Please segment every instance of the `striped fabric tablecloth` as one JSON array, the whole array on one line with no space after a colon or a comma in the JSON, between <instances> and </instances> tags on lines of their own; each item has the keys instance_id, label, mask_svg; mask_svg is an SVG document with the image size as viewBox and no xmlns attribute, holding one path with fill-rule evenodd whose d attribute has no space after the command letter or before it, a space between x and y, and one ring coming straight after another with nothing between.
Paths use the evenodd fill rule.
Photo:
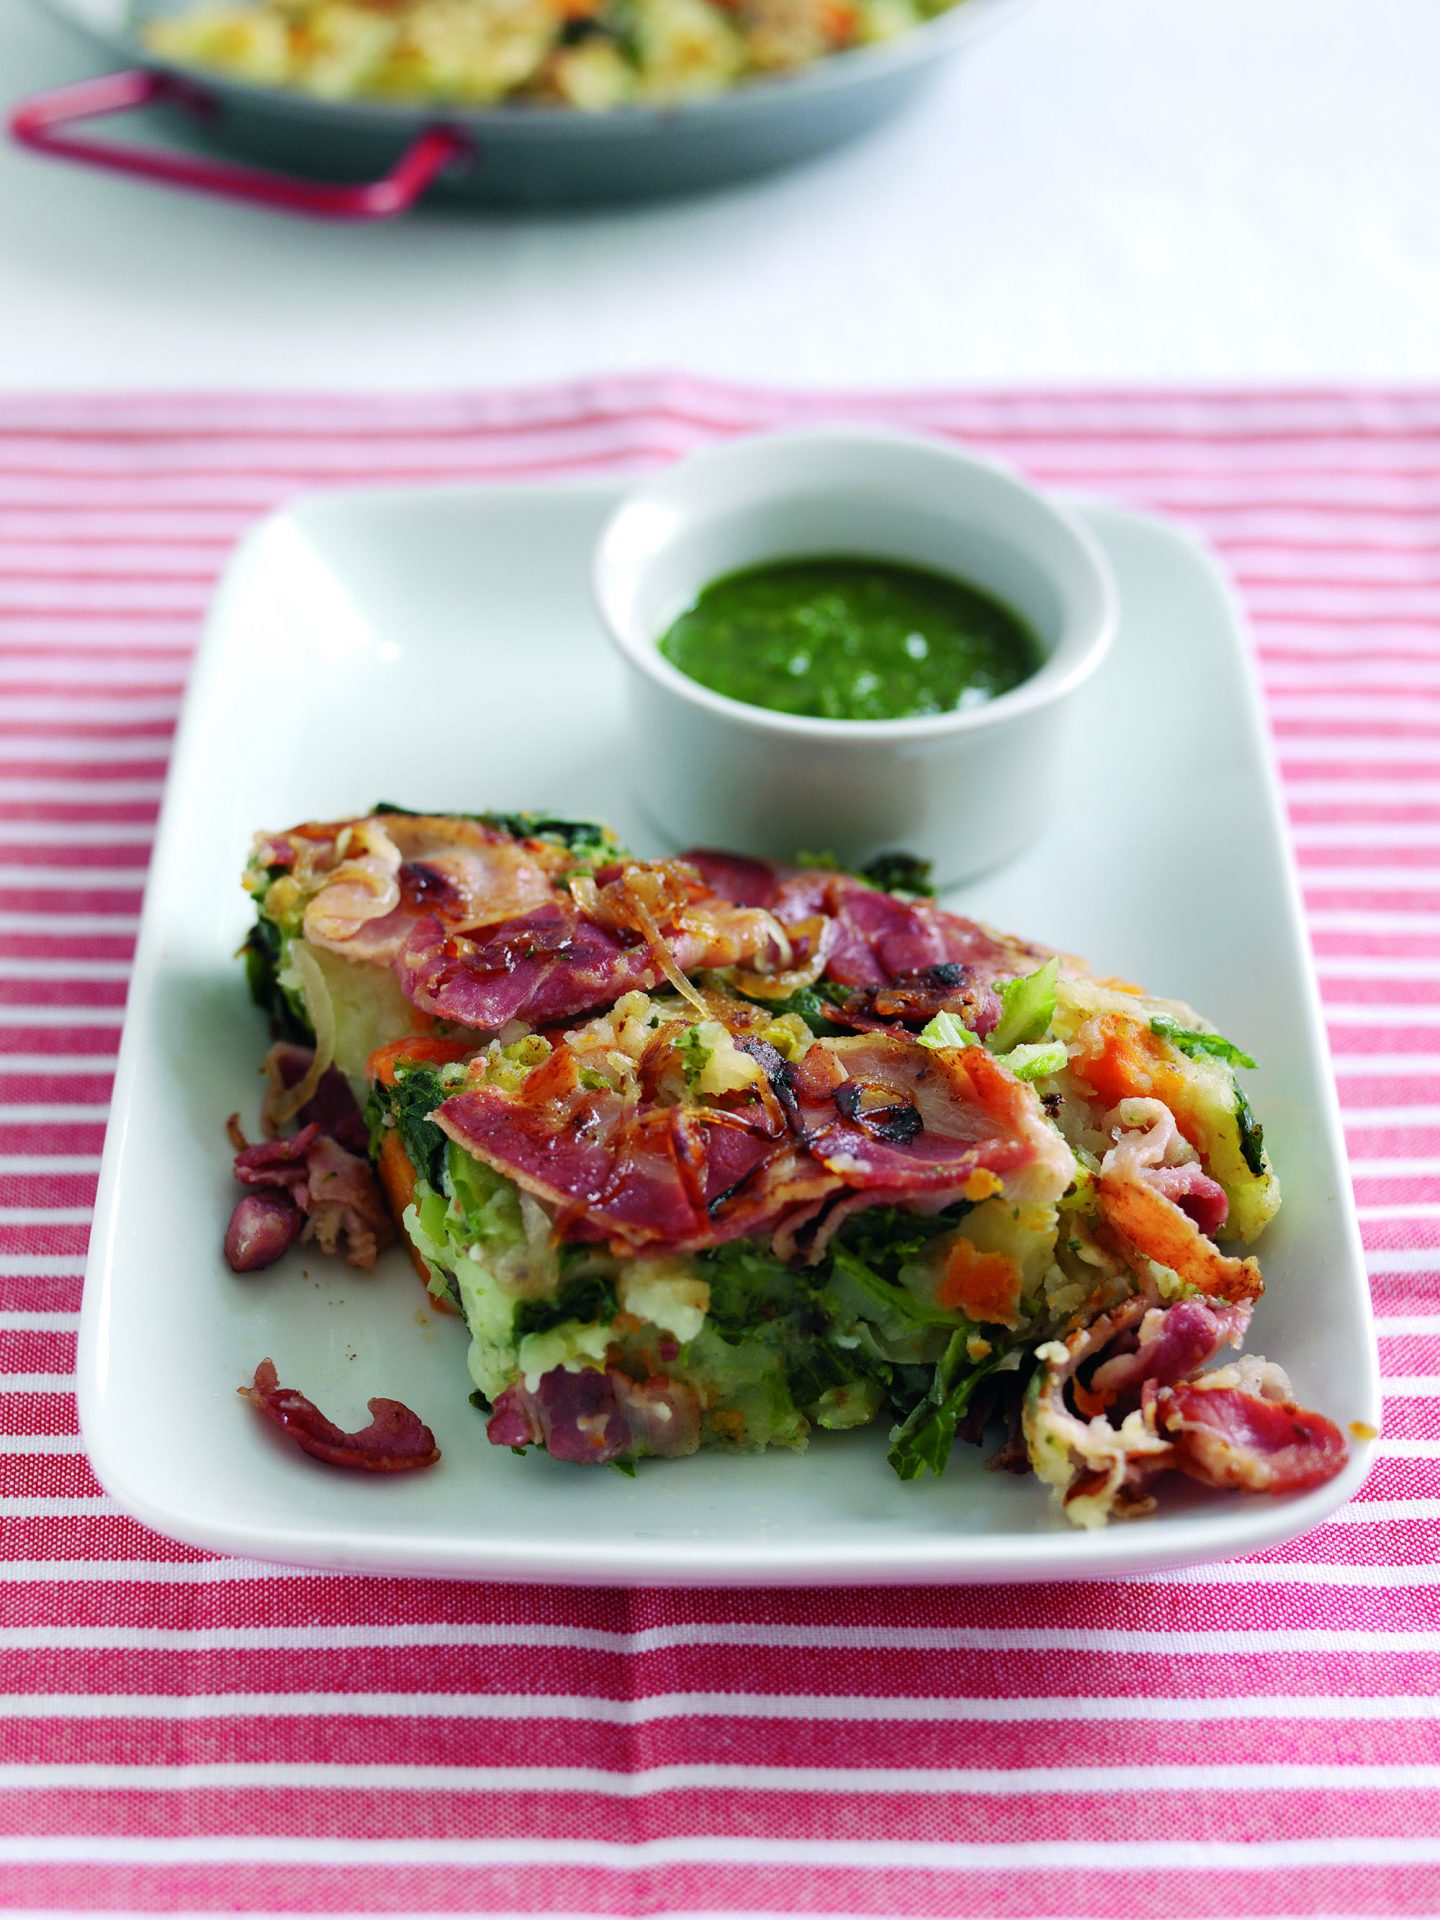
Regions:
<instances>
[{"instance_id":1,"label":"striped fabric tablecloth","mask_svg":"<svg viewBox=\"0 0 1440 1920\"><path fill-rule=\"evenodd\" d=\"M505 396L0 398L0 1786L0 1904L55 1911L782 1913L1117 1917L1440 1914L1440 925L1440 392L1105 392L791 397L664 376ZM150 1535L102 1496L80 1448L70 1379L88 1224L147 852L188 659L219 568L250 521L302 489L635 470L736 432L847 415L900 423L997 451L1042 482L1087 489L1184 519L1220 548L1251 614L1305 887L1371 1265L1387 1389L1385 1438L1363 1496L1315 1534L1251 1561L1124 1585L824 1593L591 1592L301 1574L209 1558Z\"/></svg>"}]
</instances>

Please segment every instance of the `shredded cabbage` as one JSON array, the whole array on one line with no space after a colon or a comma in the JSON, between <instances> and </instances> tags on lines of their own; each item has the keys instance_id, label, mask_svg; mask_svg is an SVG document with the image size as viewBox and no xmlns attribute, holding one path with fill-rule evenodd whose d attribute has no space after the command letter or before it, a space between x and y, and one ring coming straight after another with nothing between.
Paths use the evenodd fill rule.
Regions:
<instances>
[{"instance_id":1,"label":"shredded cabbage","mask_svg":"<svg viewBox=\"0 0 1440 1920\"><path fill-rule=\"evenodd\" d=\"M929 1021L918 1036L920 1043L934 1050L968 1047L979 1044L975 1036L950 1012L942 1010Z\"/></svg>"},{"instance_id":2,"label":"shredded cabbage","mask_svg":"<svg viewBox=\"0 0 1440 1920\"><path fill-rule=\"evenodd\" d=\"M997 1054L1007 1054L1019 1044L1043 1040L1054 1018L1059 957L1053 957L1040 968L1028 975L1005 982L1001 987L1002 1013L996 1027L987 1038L987 1046Z\"/></svg>"}]
</instances>

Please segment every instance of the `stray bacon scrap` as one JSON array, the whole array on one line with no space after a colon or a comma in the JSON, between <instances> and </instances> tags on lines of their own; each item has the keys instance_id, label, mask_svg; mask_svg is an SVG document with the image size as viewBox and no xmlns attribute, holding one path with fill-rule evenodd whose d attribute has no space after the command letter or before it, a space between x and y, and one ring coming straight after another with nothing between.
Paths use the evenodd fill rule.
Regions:
<instances>
[{"instance_id":1,"label":"stray bacon scrap","mask_svg":"<svg viewBox=\"0 0 1440 1920\"><path fill-rule=\"evenodd\" d=\"M284 1431L303 1451L328 1464L373 1472L396 1473L434 1465L441 1457L433 1433L412 1410L397 1401L378 1397L367 1401L372 1420L366 1428L347 1434L329 1421L303 1393L280 1386L273 1362L267 1357L256 1368L253 1384L236 1390L258 1411Z\"/></svg>"},{"instance_id":2,"label":"stray bacon scrap","mask_svg":"<svg viewBox=\"0 0 1440 1920\"><path fill-rule=\"evenodd\" d=\"M299 1237L314 1241L328 1254L343 1249L350 1264L367 1270L393 1237L393 1225L363 1151L363 1125L347 1085L333 1069L322 1078L314 1098L300 1111L305 1123L294 1136L248 1143L234 1114L227 1124L235 1154L234 1176L250 1190L235 1206L225 1236L224 1251L232 1272L253 1272L275 1264ZM309 1065L308 1050L277 1045L266 1059L272 1088L295 1085ZM358 1123L361 1153L351 1148Z\"/></svg>"}]
</instances>

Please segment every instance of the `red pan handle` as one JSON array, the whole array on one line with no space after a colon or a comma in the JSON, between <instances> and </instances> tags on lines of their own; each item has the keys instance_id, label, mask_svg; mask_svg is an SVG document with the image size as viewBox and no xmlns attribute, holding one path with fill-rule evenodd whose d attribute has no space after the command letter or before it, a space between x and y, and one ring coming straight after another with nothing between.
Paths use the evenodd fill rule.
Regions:
<instances>
[{"instance_id":1,"label":"red pan handle","mask_svg":"<svg viewBox=\"0 0 1440 1920\"><path fill-rule=\"evenodd\" d=\"M356 184L321 183L191 155L81 139L63 130L71 123L130 110L161 100L178 102L200 116L214 112L215 104L208 95L167 74L134 68L31 96L11 111L10 132L20 144L37 151L104 169L289 212L337 220L380 220L407 210L446 166L471 149L459 133L440 126L424 129L383 178Z\"/></svg>"}]
</instances>

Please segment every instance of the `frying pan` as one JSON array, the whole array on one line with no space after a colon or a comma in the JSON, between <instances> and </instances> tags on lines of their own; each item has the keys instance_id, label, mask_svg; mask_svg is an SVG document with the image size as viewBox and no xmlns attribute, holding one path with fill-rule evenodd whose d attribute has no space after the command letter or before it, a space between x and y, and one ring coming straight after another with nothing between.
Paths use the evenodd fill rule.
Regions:
<instances>
[{"instance_id":1,"label":"frying pan","mask_svg":"<svg viewBox=\"0 0 1440 1920\"><path fill-rule=\"evenodd\" d=\"M51 12L128 64L122 71L29 98L11 112L13 137L34 150L158 181L327 218L376 219L402 212L432 186L437 194L495 206L538 206L638 199L695 190L766 171L837 145L879 122L929 81L944 57L988 27L1013 0L969 0L888 42L834 54L795 74L776 76L730 92L669 106L627 106L596 114L548 104L518 103L476 110L416 102L323 100L161 61L143 43L144 20L184 7L127 0L39 0ZM189 114L217 144L264 166L242 165L193 153L96 142L69 130L74 123L157 102Z\"/></svg>"}]
</instances>

